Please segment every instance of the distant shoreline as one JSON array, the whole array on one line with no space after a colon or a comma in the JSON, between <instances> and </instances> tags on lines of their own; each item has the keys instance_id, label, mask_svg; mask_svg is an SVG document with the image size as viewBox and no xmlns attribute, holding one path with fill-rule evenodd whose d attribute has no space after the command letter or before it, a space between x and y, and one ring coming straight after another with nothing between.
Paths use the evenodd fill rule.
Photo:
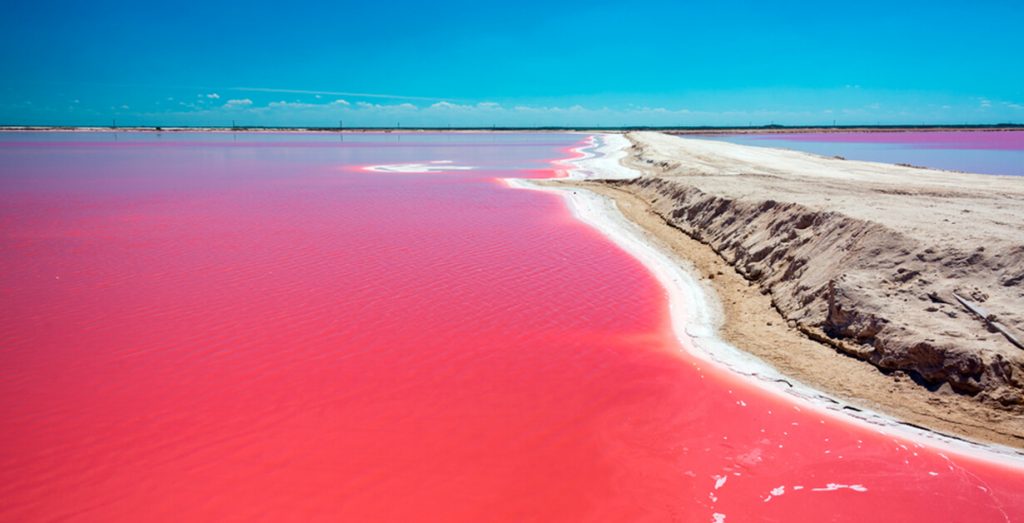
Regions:
<instances>
[{"instance_id":1,"label":"distant shoreline","mask_svg":"<svg viewBox=\"0 0 1024 523\"><path fill-rule=\"evenodd\" d=\"M627 127L407 127L331 127L205 126L47 126L21 125L0 125L0 132L220 132L273 133L346 133L356 134L369 133L420 132L460 133L477 132L563 132L618 133L642 130L684 135L689 134L776 134L864 132L929 132L952 131L975 132L1008 131L1024 131L1024 124L960 125L904 125L849 126L788 126L774 125L751 127L716 127L712 126L662 127L633 126Z\"/></svg>"}]
</instances>

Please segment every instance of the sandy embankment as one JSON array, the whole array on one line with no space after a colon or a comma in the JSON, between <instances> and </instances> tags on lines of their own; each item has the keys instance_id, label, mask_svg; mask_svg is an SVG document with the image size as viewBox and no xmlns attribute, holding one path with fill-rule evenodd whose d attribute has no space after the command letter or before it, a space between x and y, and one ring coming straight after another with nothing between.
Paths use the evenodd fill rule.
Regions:
<instances>
[{"instance_id":1,"label":"sandy embankment","mask_svg":"<svg viewBox=\"0 0 1024 523\"><path fill-rule=\"evenodd\" d=\"M980 305L1018 336L1024 331L1024 212L1024 179L954 173L824 158L809 154L679 138L653 133L629 134L633 145L623 163L644 173L637 179L574 182L617 200L620 211L696 267L719 294L727 318L719 333L728 341L766 361L786 375L852 403L947 433L1024 448L1024 352L963 308L953 296L953 292Z\"/></svg>"}]
</instances>

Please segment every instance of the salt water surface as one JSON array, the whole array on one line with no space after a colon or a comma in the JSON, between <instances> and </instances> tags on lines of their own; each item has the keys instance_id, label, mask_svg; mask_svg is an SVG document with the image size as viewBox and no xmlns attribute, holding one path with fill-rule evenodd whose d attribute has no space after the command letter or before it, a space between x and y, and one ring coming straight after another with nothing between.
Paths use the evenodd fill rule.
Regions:
<instances>
[{"instance_id":1,"label":"salt water surface","mask_svg":"<svg viewBox=\"0 0 1024 523\"><path fill-rule=\"evenodd\" d=\"M1011 131L917 131L895 132L876 131L868 132L827 132L701 135L702 138L726 141L738 144L797 150L828 156L841 156L848 159L910 165L974 173L1006 175L1024 175L1024 130Z\"/></svg>"},{"instance_id":2,"label":"salt water surface","mask_svg":"<svg viewBox=\"0 0 1024 523\"><path fill-rule=\"evenodd\" d=\"M588 136L568 134L173 134L33 133L0 135L0 365L0 521L697 521L1012 521L1024 518L1024 471L1018 462L971 456L869 427L771 393L689 354L672 331L665 293L646 266L573 216L558 194L509 188L501 179L554 177Z\"/></svg>"}]
</instances>

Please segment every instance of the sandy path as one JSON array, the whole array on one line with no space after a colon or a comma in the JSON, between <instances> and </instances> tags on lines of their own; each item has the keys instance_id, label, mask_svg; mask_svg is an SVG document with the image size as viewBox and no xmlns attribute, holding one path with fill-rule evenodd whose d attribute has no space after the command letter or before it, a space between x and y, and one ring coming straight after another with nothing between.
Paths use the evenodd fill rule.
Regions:
<instances>
[{"instance_id":1,"label":"sandy path","mask_svg":"<svg viewBox=\"0 0 1024 523\"><path fill-rule=\"evenodd\" d=\"M848 401L934 430L1024 448L1024 424L1021 406L1024 353L966 311L951 297L953 291L986 307L1011 329L1020 332L1023 291L1018 274L1024 274L1024 219L1024 179L965 174L823 158L809 154L671 137L650 132L629 135L635 145L623 163L644 173L634 180L575 182L616 200L621 211L659 242L693 264L720 296L726 319L720 335L797 380Z\"/></svg>"}]
</instances>

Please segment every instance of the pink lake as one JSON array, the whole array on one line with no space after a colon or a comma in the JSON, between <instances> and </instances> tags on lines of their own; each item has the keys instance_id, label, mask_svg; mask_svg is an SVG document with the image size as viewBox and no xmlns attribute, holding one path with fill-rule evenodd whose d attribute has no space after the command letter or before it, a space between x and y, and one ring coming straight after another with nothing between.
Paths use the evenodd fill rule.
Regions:
<instances>
[{"instance_id":1,"label":"pink lake","mask_svg":"<svg viewBox=\"0 0 1024 523\"><path fill-rule=\"evenodd\" d=\"M689 355L671 330L665 293L646 267L574 217L555 194L508 188L502 177L551 177L587 136L568 134L392 134L339 136L308 134L82 134L0 134L0 291L5 313L0 319L0 501L1 521L754 521L1015 521L1024 517L1024 469L889 435L769 393ZM431 173L369 172L365 166L404 163L450 166Z\"/></svg>"},{"instance_id":2,"label":"pink lake","mask_svg":"<svg viewBox=\"0 0 1024 523\"><path fill-rule=\"evenodd\" d=\"M1003 131L916 131L894 132L881 131L861 132L806 132L722 135L709 135L701 137L740 144L798 150L826 156L842 156L848 159L906 164L957 171L1006 175L1024 175L1024 130Z\"/></svg>"}]
</instances>

